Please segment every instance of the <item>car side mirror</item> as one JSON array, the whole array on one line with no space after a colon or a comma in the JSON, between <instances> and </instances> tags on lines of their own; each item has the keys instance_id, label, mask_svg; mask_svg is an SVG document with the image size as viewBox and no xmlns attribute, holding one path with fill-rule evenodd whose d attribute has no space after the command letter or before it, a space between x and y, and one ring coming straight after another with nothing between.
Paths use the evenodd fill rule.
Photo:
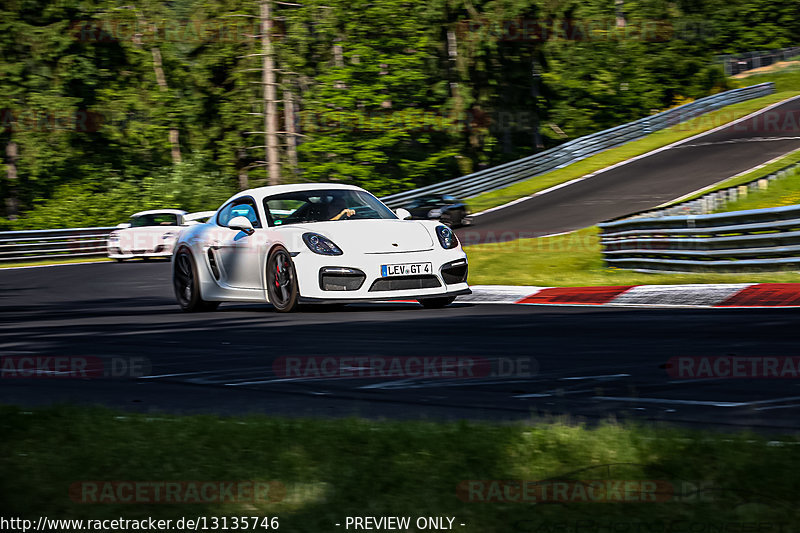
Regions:
<instances>
[{"instance_id":1,"label":"car side mirror","mask_svg":"<svg viewBox=\"0 0 800 533\"><path fill-rule=\"evenodd\" d=\"M236 230L242 231L248 235L252 235L254 231L252 224L248 218L244 216L237 216L230 220L227 227L231 229Z\"/></svg>"},{"instance_id":2,"label":"car side mirror","mask_svg":"<svg viewBox=\"0 0 800 533\"><path fill-rule=\"evenodd\" d=\"M407 210L403 208L397 208L395 212L398 217L402 220L406 220L411 218L412 217L411 213Z\"/></svg>"},{"instance_id":3,"label":"car side mirror","mask_svg":"<svg viewBox=\"0 0 800 533\"><path fill-rule=\"evenodd\" d=\"M125 229L131 227L131 224L129 223L121 223L117 225L116 228L121 229Z\"/></svg>"}]
</instances>

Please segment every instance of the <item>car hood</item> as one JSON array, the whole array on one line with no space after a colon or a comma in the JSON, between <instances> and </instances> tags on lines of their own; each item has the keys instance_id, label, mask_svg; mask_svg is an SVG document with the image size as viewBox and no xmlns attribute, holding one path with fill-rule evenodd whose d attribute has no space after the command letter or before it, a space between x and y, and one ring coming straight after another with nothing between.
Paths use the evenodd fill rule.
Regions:
<instances>
[{"instance_id":1,"label":"car hood","mask_svg":"<svg viewBox=\"0 0 800 533\"><path fill-rule=\"evenodd\" d=\"M298 230L318 233L330 239L345 252L374 253L408 252L430 250L434 245L433 237L425 225L417 221L403 220L379 219L375 220L348 220L307 223L285 226Z\"/></svg>"}]
</instances>

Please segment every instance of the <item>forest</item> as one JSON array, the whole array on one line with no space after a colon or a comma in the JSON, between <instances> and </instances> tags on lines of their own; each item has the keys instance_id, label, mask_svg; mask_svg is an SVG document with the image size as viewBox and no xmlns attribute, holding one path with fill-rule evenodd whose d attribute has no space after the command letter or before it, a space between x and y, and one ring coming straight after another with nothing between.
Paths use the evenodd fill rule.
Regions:
<instances>
[{"instance_id":1,"label":"forest","mask_svg":"<svg viewBox=\"0 0 800 533\"><path fill-rule=\"evenodd\" d=\"M632 120L729 88L716 56L797 45L800 37L800 2L794 0L196 0L111 2L104 0L0 0L0 197L0 230L111 225L144 208L175 207L193 210L213 209L236 190L263 185L309 181L337 181L361 186L380 196L446 180L534 153L579 136Z\"/></svg>"}]
</instances>

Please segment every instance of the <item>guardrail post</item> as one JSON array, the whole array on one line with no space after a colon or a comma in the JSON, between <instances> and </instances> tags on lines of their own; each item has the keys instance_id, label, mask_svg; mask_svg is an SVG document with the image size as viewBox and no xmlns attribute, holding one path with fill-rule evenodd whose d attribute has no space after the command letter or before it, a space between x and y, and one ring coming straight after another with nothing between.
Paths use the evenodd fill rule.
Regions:
<instances>
[{"instance_id":1,"label":"guardrail post","mask_svg":"<svg viewBox=\"0 0 800 533\"><path fill-rule=\"evenodd\" d=\"M745 185L741 185L737 187L738 192L738 196L741 198L746 198L748 194L748 187Z\"/></svg>"}]
</instances>

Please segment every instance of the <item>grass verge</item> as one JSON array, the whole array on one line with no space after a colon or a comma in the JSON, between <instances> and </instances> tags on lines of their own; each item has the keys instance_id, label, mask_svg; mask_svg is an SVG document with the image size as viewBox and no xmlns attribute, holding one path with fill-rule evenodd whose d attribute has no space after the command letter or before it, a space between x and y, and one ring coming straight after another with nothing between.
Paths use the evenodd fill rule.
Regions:
<instances>
[{"instance_id":1,"label":"grass verge","mask_svg":"<svg viewBox=\"0 0 800 533\"><path fill-rule=\"evenodd\" d=\"M6 515L35 518L39 516L96 520L214 516L278 516L281 530L296 532L344 531L346 516L455 516L454 529L466 532L598 531L745 531L743 524L761 523L759 531L789 531L779 528L800 520L800 513L791 501L800 486L800 462L795 461L797 437L785 437L775 440L748 434L716 434L689 430L605 424L592 428L561 423L500 425L485 423L453 423L284 419L264 417L232 418L123 415L105 409L65 407L29 410L0 406L0 474L0 490ZM105 503L80 503L82 492L68 493L75 482L129 481L275 481L285 486L285 496L276 502L138 504L117 502L118 492L106 493ZM571 480L570 489L548 502L518 501L512 480L550 480L543 487L553 487L553 482ZM640 491L638 484L622 486L620 482L654 480L658 490ZM587 480L605 480L608 490L588 488ZM588 502L607 494L615 503ZM531 484L528 499L544 489ZM482 484L463 485L466 480L483 480ZM479 501L487 495L505 501ZM683 529L672 529L681 520Z\"/></svg>"},{"instance_id":2,"label":"grass verge","mask_svg":"<svg viewBox=\"0 0 800 533\"><path fill-rule=\"evenodd\" d=\"M476 245L465 248L469 261L469 283L475 285L489 284L549 286L579 286L665 284L714 283L800 282L800 273L792 272L726 273L674 273L666 274L646 273L607 267L603 264L598 227L591 227L560 236L516 240L508 242Z\"/></svg>"},{"instance_id":3,"label":"grass verge","mask_svg":"<svg viewBox=\"0 0 800 533\"><path fill-rule=\"evenodd\" d=\"M710 130L743 117L758 110L796 95L800 95L800 70L792 66L783 71L774 72L751 76L741 80L734 80L734 86L739 87L749 86L770 81L776 83L776 92L767 96L732 105L694 118L688 121L654 133L643 138L606 151L563 168L466 200L473 212L477 212L501 205L583 176L667 145Z\"/></svg>"}]
</instances>

